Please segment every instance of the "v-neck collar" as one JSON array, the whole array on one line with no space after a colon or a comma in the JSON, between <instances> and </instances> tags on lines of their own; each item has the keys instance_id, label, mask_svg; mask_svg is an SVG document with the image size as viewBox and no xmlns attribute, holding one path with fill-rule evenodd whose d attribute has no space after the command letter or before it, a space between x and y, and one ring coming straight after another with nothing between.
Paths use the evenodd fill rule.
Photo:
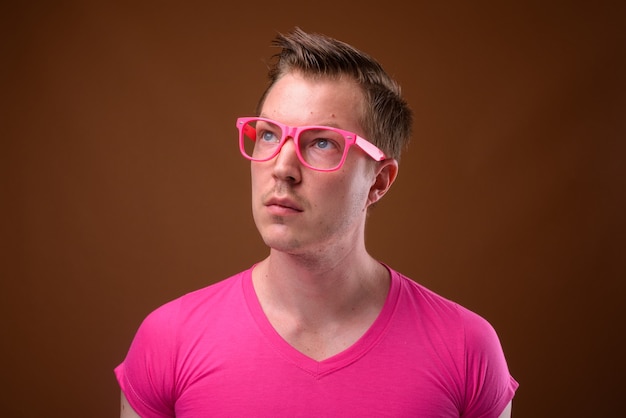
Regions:
<instances>
[{"instance_id":1,"label":"v-neck collar","mask_svg":"<svg viewBox=\"0 0 626 418\"><path fill-rule=\"evenodd\" d=\"M400 280L396 272L385 266L390 274L390 285L389 292L380 313L367 331L352 345L343 351L326 359L319 361L309 357L296 349L280 336L270 323L262 308L252 282L252 268L242 274L242 285L244 294L248 307L260 330L274 348L285 358L303 371L315 377L320 378L348 366L363 357L368 351L372 349L383 336L395 310L400 290Z\"/></svg>"}]
</instances>

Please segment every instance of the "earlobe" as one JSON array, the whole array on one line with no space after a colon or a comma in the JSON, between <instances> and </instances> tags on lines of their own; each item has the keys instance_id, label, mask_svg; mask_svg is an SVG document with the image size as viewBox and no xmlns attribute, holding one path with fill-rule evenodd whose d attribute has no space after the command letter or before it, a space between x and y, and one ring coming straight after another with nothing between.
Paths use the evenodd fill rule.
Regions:
<instances>
[{"instance_id":1,"label":"earlobe","mask_svg":"<svg viewBox=\"0 0 626 418\"><path fill-rule=\"evenodd\" d=\"M398 162L394 159L388 159L378 163L376 167L376 176L369 192L369 206L379 201L390 188L397 176L398 172Z\"/></svg>"}]
</instances>

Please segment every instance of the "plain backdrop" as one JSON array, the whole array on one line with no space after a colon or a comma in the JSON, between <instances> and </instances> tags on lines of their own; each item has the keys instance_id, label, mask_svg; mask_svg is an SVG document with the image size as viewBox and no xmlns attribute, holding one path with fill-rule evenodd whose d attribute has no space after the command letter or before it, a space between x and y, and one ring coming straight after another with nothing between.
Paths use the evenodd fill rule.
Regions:
<instances>
[{"instance_id":1,"label":"plain backdrop","mask_svg":"<svg viewBox=\"0 0 626 418\"><path fill-rule=\"evenodd\" d=\"M625 269L626 10L623 2L603 1L373 1L259 2L75 1L6 2L0 8L0 111L0 315L2 358L1 415L9 417L116 417L119 392L112 370L123 358L140 321L157 306L184 293L214 283L250 266L268 253L251 222L249 164L237 152L235 117L251 115L265 86L271 38L296 26L340 38L375 56L399 82L415 114L415 133L401 160L398 182L368 218L367 243L372 254L415 280L487 317L499 333L513 376L521 383L513 407L514 417L610 417L623 410Z\"/></svg>"}]
</instances>

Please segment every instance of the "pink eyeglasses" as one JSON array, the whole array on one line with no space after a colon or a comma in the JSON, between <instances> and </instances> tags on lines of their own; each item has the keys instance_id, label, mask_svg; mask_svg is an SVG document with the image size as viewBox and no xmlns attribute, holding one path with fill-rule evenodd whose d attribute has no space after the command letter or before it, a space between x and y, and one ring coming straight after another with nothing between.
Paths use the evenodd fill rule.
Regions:
<instances>
[{"instance_id":1,"label":"pink eyeglasses","mask_svg":"<svg viewBox=\"0 0 626 418\"><path fill-rule=\"evenodd\" d=\"M237 119L237 127L239 131L239 144L242 155L249 160L259 162L267 161L277 156L288 138L292 138L296 146L296 154L303 165L314 170L328 172L338 170L345 161L350 147L356 145L377 162L386 159L385 154L373 144L353 133L337 128L325 126L306 126L292 127L267 118L255 117L242 117Z\"/></svg>"}]
</instances>

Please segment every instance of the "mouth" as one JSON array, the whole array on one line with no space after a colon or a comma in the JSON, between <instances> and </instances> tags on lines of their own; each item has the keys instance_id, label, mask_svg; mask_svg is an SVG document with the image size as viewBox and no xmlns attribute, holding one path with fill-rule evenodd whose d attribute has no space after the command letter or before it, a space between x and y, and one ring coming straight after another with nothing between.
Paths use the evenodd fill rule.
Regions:
<instances>
[{"instance_id":1,"label":"mouth","mask_svg":"<svg viewBox=\"0 0 626 418\"><path fill-rule=\"evenodd\" d=\"M302 206L295 201L291 199L287 198L282 198L272 197L265 201L264 204L267 208L271 210L282 214L291 213L298 213L303 211Z\"/></svg>"}]
</instances>

